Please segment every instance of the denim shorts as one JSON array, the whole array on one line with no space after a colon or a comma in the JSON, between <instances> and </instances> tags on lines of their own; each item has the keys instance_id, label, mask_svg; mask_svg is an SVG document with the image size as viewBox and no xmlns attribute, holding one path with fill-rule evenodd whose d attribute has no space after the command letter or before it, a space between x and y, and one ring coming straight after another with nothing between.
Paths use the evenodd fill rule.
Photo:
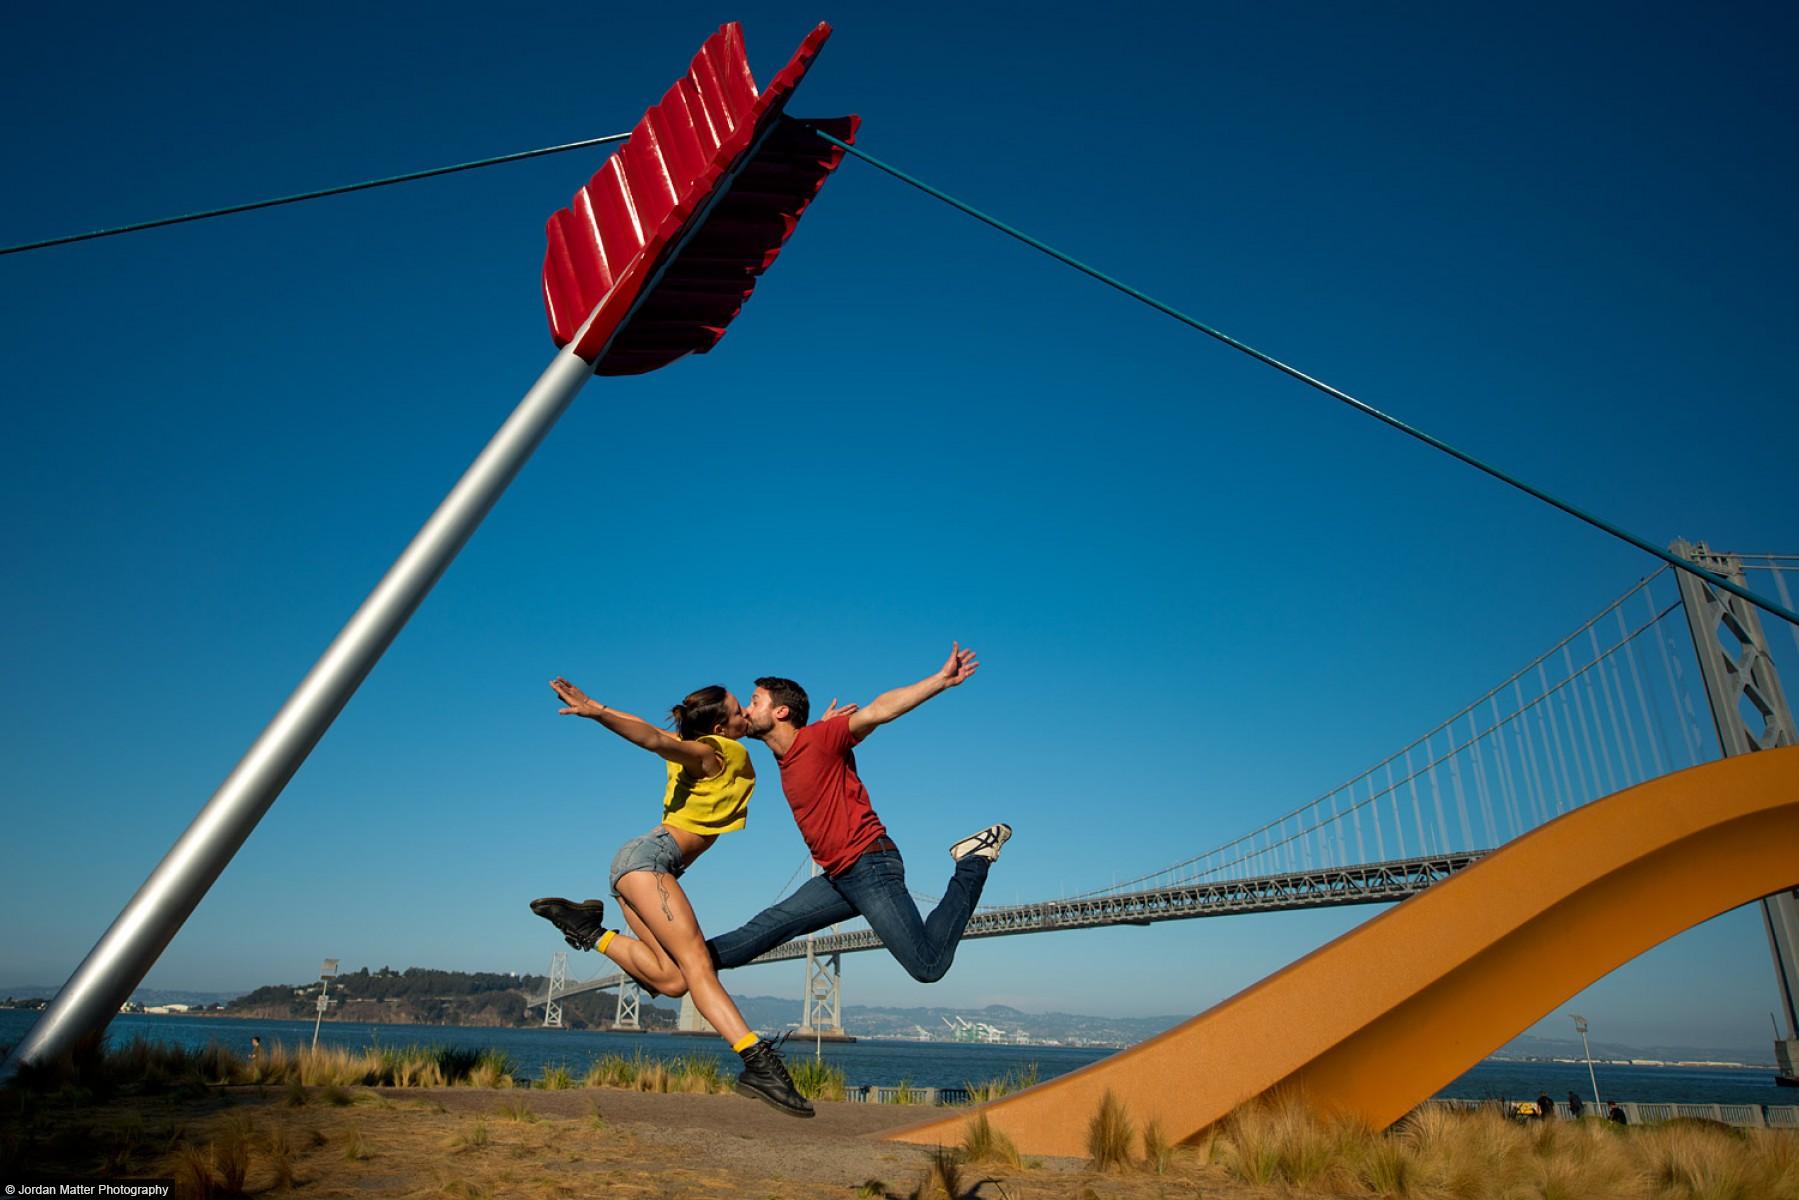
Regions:
<instances>
[{"instance_id":1,"label":"denim shorts","mask_svg":"<svg viewBox=\"0 0 1799 1200\"><path fill-rule=\"evenodd\" d=\"M610 883L613 897L621 897L617 883L623 875L633 871L646 870L679 878L684 872L681 849L672 834L665 828L660 827L652 832L629 840L615 854L610 866Z\"/></svg>"}]
</instances>

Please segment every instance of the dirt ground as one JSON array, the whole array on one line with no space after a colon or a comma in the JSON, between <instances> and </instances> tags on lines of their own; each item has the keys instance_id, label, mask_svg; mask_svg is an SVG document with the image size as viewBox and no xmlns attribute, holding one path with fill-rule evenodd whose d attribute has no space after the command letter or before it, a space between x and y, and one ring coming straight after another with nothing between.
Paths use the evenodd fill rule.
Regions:
<instances>
[{"instance_id":1,"label":"dirt ground","mask_svg":"<svg viewBox=\"0 0 1799 1200\"><path fill-rule=\"evenodd\" d=\"M288 1089L250 1087L95 1104L57 1097L0 1115L0 1176L7 1180L173 1177L184 1195L202 1195L205 1177L216 1195L499 1198L676 1197L935 1197L930 1150L880 1140L881 1132L920 1120L939 1109L821 1102L814 1120L796 1120L757 1102L734 1096L636 1093L621 1090L307 1089L304 1104ZM1018 1168L987 1163L961 1165L955 1195L1010 1200L1159 1200L1170 1197L1248 1197L1263 1194L1179 1154L1166 1172L1094 1173L1081 1160L1031 1159Z\"/></svg>"}]
</instances>

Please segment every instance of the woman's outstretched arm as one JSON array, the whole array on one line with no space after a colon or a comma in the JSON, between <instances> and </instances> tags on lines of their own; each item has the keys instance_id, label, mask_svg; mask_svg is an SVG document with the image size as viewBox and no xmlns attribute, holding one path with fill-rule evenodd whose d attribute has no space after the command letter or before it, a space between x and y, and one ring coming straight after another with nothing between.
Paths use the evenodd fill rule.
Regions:
<instances>
[{"instance_id":1,"label":"woman's outstretched arm","mask_svg":"<svg viewBox=\"0 0 1799 1200\"><path fill-rule=\"evenodd\" d=\"M573 715L593 720L626 740L679 765L702 777L709 777L722 769L723 761L717 749L705 742L684 740L634 715L608 707L590 698L580 688L559 676L549 685L566 706L559 710L561 715Z\"/></svg>"}]
</instances>

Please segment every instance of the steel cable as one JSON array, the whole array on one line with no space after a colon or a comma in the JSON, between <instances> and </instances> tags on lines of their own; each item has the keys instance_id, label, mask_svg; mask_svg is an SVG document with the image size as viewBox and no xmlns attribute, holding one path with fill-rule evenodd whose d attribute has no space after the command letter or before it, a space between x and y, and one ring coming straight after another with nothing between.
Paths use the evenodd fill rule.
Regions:
<instances>
[{"instance_id":1,"label":"steel cable","mask_svg":"<svg viewBox=\"0 0 1799 1200\"><path fill-rule=\"evenodd\" d=\"M1241 341L1037 239L814 126L813 134L897 179L1112 288L1359 411L1541 501L1799 627L1799 613L1701 567L1603 519L1538 488Z\"/></svg>"},{"instance_id":2,"label":"steel cable","mask_svg":"<svg viewBox=\"0 0 1799 1200\"><path fill-rule=\"evenodd\" d=\"M0 248L0 256L47 248L289 204L518 161L625 140L629 134L615 134L601 137L362 182L287 196L37 241Z\"/></svg>"}]
</instances>

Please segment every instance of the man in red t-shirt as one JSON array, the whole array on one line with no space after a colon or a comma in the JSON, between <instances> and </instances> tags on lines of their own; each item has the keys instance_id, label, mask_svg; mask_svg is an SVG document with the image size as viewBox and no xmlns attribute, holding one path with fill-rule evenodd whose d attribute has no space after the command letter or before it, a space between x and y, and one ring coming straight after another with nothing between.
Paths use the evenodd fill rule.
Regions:
<instances>
[{"instance_id":1,"label":"man in red t-shirt","mask_svg":"<svg viewBox=\"0 0 1799 1200\"><path fill-rule=\"evenodd\" d=\"M707 941L718 968L741 966L773 947L858 915L864 916L893 956L919 982L935 982L947 972L964 929L982 891L990 867L1012 830L997 823L955 843L949 850L956 864L944 897L928 917L922 917L907 889L902 857L873 809L857 771L854 748L875 729L971 677L979 666L974 653L953 644L951 656L937 672L919 682L884 693L865 707L830 708L818 723L808 724L809 699L798 683L778 677L759 678L748 710L749 736L763 740L776 757L785 794L799 828L822 873L738 929Z\"/></svg>"}]
</instances>

